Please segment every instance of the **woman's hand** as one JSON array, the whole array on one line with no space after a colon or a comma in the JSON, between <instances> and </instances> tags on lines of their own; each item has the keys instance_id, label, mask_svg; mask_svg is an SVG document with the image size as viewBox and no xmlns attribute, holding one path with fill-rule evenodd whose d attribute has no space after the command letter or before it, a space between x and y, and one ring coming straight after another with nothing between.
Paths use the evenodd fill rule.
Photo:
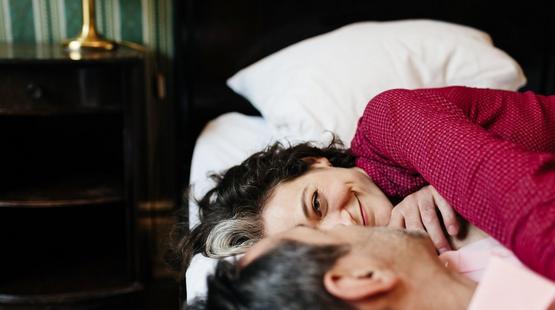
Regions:
<instances>
[{"instance_id":1,"label":"woman's hand","mask_svg":"<svg viewBox=\"0 0 555 310\"><path fill-rule=\"evenodd\" d=\"M448 202L439 194L433 186L429 185L411 194L393 208L389 224L389 227L400 228L404 228L412 230L419 230L427 232L436 247L440 253L450 250L449 242L443 232L440 220L436 211L436 207L439 209L443 222L450 236L454 236L458 234L460 226L456 216L455 212Z\"/></svg>"}]
</instances>

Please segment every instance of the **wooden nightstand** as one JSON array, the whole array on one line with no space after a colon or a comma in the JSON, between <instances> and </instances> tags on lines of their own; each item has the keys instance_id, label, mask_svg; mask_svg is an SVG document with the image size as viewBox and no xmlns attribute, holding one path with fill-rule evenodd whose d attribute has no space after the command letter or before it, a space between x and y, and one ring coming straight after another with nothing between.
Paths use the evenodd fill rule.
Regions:
<instances>
[{"instance_id":1,"label":"wooden nightstand","mask_svg":"<svg viewBox=\"0 0 555 310\"><path fill-rule=\"evenodd\" d=\"M146 191L145 162L145 59L142 53L122 46L112 53L93 53L78 55L67 55L58 45L0 45L0 207L0 308L27 306L52 309L81 309L100 308L135 309L144 289L144 262L141 255L144 250L137 232L137 207Z\"/></svg>"}]
</instances>

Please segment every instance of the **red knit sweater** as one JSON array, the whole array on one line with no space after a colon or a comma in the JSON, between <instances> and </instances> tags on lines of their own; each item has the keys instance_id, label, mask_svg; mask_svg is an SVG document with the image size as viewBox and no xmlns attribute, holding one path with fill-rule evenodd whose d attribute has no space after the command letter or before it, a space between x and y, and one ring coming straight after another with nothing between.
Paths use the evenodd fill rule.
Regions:
<instances>
[{"instance_id":1,"label":"red knit sweater","mask_svg":"<svg viewBox=\"0 0 555 310\"><path fill-rule=\"evenodd\" d=\"M351 147L357 158L357 165L366 171L376 184L390 197L403 197L428 184L433 185L463 217L491 235L513 251L526 265L555 281L555 96L542 96L529 92L522 93L496 90L459 87L448 87L435 89L407 90L397 89L384 92L371 100L359 122Z\"/></svg>"}]
</instances>

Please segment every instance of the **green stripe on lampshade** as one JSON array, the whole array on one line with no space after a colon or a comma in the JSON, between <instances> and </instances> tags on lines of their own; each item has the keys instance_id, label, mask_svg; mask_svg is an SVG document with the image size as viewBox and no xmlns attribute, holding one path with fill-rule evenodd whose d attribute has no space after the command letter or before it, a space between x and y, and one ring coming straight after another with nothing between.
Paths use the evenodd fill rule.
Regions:
<instances>
[{"instance_id":1,"label":"green stripe on lampshade","mask_svg":"<svg viewBox=\"0 0 555 310\"><path fill-rule=\"evenodd\" d=\"M42 0L32 0L33 21L35 30L35 42L39 43L50 42L50 35L48 15L46 1Z\"/></svg>"},{"instance_id":2,"label":"green stripe on lampshade","mask_svg":"<svg viewBox=\"0 0 555 310\"><path fill-rule=\"evenodd\" d=\"M121 7L120 0L112 0L110 2L112 6L113 14L112 16L113 20L112 24L113 30L113 35L111 38L117 41L121 41L122 40L121 27ZM123 0L126 1L130 1L128 0Z\"/></svg>"},{"instance_id":3,"label":"green stripe on lampshade","mask_svg":"<svg viewBox=\"0 0 555 310\"><path fill-rule=\"evenodd\" d=\"M156 34L155 35L156 21L156 17L155 13L153 0L142 0L142 32L143 36L142 39L142 43L147 47L154 51Z\"/></svg>"},{"instance_id":4,"label":"green stripe on lampshade","mask_svg":"<svg viewBox=\"0 0 555 310\"><path fill-rule=\"evenodd\" d=\"M103 36L109 38L114 38L113 19L113 13L112 0L109 0L109 2L104 1L103 9L104 19L104 24L105 24Z\"/></svg>"},{"instance_id":5,"label":"green stripe on lampshade","mask_svg":"<svg viewBox=\"0 0 555 310\"><path fill-rule=\"evenodd\" d=\"M173 34L172 13L172 0L157 0L159 8L158 10L159 20L158 27L159 27L157 35L160 37L160 40L158 48L166 57L172 53L173 49L172 32Z\"/></svg>"},{"instance_id":6,"label":"green stripe on lampshade","mask_svg":"<svg viewBox=\"0 0 555 310\"><path fill-rule=\"evenodd\" d=\"M142 43L143 34L142 23L142 19L143 11L142 4L141 0L127 0L120 2L121 22L121 32L122 40L127 41L138 43Z\"/></svg>"},{"instance_id":7,"label":"green stripe on lampshade","mask_svg":"<svg viewBox=\"0 0 555 310\"><path fill-rule=\"evenodd\" d=\"M35 36L33 14L33 10L31 9L33 5L32 0L8 0L9 6L9 12L11 19L11 28L13 41L19 42L30 43L35 42Z\"/></svg>"},{"instance_id":8,"label":"green stripe on lampshade","mask_svg":"<svg viewBox=\"0 0 555 310\"><path fill-rule=\"evenodd\" d=\"M0 0L0 42L6 42L8 41L8 37L7 20L8 15L4 8L4 2L8 2L4 0Z\"/></svg>"},{"instance_id":9,"label":"green stripe on lampshade","mask_svg":"<svg viewBox=\"0 0 555 310\"><path fill-rule=\"evenodd\" d=\"M159 39L158 46L156 47L160 50L164 51L166 44L167 38L167 34L164 33L165 29L165 24L167 19L166 15L165 6L166 1L162 0L157 0L158 2L158 10L157 10L159 18L157 25L159 27L157 35L158 35Z\"/></svg>"},{"instance_id":10,"label":"green stripe on lampshade","mask_svg":"<svg viewBox=\"0 0 555 310\"><path fill-rule=\"evenodd\" d=\"M51 32L52 42L60 42L68 38L67 34L65 10L65 0L49 0L49 14L50 18Z\"/></svg>"},{"instance_id":11,"label":"green stripe on lampshade","mask_svg":"<svg viewBox=\"0 0 555 310\"><path fill-rule=\"evenodd\" d=\"M82 2L77 0L65 0L65 5L66 27L66 34L68 38L72 38L77 36L80 33L82 24Z\"/></svg>"},{"instance_id":12,"label":"green stripe on lampshade","mask_svg":"<svg viewBox=\"0 0 555 310\"><path fill-rule=\"evenodd\" d=\"M95 24L98 32L101 34L105 33L104 15L103 10L104 5L104 1L97 1L99 0L95 1L95 13L96 11L95 18Z\"/></svg>"}]
</instances>

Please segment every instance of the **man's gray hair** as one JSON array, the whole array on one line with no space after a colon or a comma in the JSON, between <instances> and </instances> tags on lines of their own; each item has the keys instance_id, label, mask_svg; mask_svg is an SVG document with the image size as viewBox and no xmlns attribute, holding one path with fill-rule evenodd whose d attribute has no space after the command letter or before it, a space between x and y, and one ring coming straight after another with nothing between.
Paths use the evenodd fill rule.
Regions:
<instances>
[{"instance_id":1,"label":"man's gray hair","mask_svg":"<svg viewBox=\"0 0 555 310\"><path fill-rule=\"evenodd\" d=\"M208 277L208 290L207 297L202 300L196 300L189 309L288 309L294 310L309 309L352 309L352 307L328 293L323 283L325 273L335 264L337 260L349 251L349 245L316 245L306 244L296 241L286 240L281 243L243 268L236 263L232 263L224 260L219 261L214 274Z\"/></svg>"}]
</instances>

